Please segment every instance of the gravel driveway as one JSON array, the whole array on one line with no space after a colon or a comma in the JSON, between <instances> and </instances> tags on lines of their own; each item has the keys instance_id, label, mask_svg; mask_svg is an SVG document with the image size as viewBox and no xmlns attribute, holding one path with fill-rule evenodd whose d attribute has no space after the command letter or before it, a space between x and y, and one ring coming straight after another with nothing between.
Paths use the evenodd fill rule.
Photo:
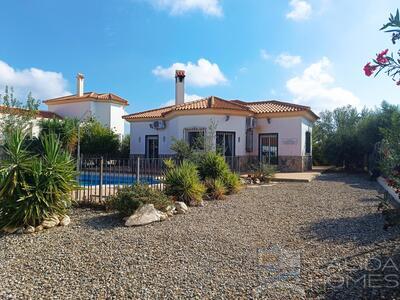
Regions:
<instances>
[{"instance_id":1,"label":"gravel driveway","mask_svg":"<svg viewBox=\"0 0 400 300\"><path fill-rule=\"evenodd\" d=\"M395 291L387 279L374 286L355 280L372 275L396 275L400 282L398 269L371 268L379 261L385 262L392 257L394 263L399 262L399 227L383 231L383 218L377 211L378 185L361 176L341 174L325 174L311 183L282 183L271 186L246 189L224 201L207 202L205 208L192 208L187 215L179 215L167 221L140 228L125 228L117 215L88 209L76 209L71 213L72 224L68 227L60 227L34 235L0 235L0 299L43 298L79 299L132 298L136 299L177 298L222 299L273 298L329 298L333 299L356 298L395 297Z\"/></svg>"}]
</instances>

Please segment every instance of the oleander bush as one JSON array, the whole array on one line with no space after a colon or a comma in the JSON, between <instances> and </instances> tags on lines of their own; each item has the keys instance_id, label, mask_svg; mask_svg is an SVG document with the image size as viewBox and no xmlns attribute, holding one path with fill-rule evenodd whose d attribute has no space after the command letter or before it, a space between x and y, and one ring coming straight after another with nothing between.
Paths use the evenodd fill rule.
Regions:
<instances>
[{"instance_id":1,"label":"oleander bush","mask_svg":"<svg viewBox=\"0 0 400 300\"><path fill-rule=\"evenodd\" d=\"M69 154L63 148L56 136L51 134L42 136L40 140L42 150L42 154L36 155L28 151L29 146L25 144L26 136L22 129L17 129L13 132L6 135L5 140L4 147L5 158L1 161L0 170L0 230L6 227L15 228L29 225L36 226L42 223L44 219L54 216L64 216L72 205L71 192L77 187L75 167L75 163Z\"/></svg>"},{"instance_id":2,"label":"oleander bush","mask_svg":"<svg viewBox=\"0 0 400 300\"><path fill-rule=\"evenodd\" d=\"M182 201L188 204L198 204L202 202L202 199L205 192L205 188L200 180L198 171L196 165L193 163L188 161L184 161L179 165L174 167L167 170L165 176L164 182L165 186L165 193L169 196L173 197L174 201Z\"/></svg>"},{"instance_id":3,"label":"oleander bush","mask_svg":"<svg viewBox=\"0 0 400 300\"><path fill-rule=\"evenodd\" d=\"M140 206L147 204L153 204L155 208L161 211L165 211L168 206L172 204L172 202L169 197L162 192L154 189L145 184L138 183L131 186L120 188L115 195L110 198L107 204L108 208L114 210L118 211L121 215L125 216L129 216L133 214Z\"/></svg>"}]
</instances>

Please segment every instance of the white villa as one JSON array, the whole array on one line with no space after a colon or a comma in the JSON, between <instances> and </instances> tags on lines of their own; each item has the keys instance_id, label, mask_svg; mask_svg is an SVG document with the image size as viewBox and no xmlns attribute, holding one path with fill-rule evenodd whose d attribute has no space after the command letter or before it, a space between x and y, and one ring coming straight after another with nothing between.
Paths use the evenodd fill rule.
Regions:
<instances>
[{"instance_id":1,"label":"white villa","mask_svg":"<svg viewBox=\"0 0 400 300\"><path fill-rule=\"evenodd\" d=\"M170 147L175 139L185 139L190 145L195 146L195 141L200 137L206 136L211 124L215 133L214 147L221 150L222 154L228 157L233 156L257 156L261 159L270 163L278 165L281 170L290 171L303 171L310 170L312 166L312 125L319 118L309 107L278 101L268 101L246 102L238 100L226 100L213 96L195 101L184 103L184 90L185 72L178 70L175 77L176 93L175 105L128 115L122 117L130 123L131 143L131 156L141 156L151 158L155 158L174 154Z\"/></svg>"},{"instance_id":2,"label":"white villa","mask_svg":"<svg viewBox=\"0 0 400 300\"><path fill-rule=\"evenodd\" d=\"M116 133L122 138L125 133L125 122L122 117L126 114L125 107L128 106L128 101L112 93L108 93L84 92L84 76L81 74L77 74L77 94L46 100L43 102L48 106L48 110L64 118L64 117L75 118L79 120L83 120L94 116L99 122L113 130Z\"/></svg>"},{"instance_id":3,"label":"white villa","mask_svg":"<svg viewBox=\"0 0 400 300\"><path fill-rule=\"evenodd\" d=\"M35 117L26 129L27 129L29 135L33 136L38 137L39 135L40 130L39 123L41 120L50 119L62 119L61 116L60 116L55 113L47 111L41 110L37 110L36 113ZM20 108L8 107L0 105L0 119L1 119L3 115L10 115L8 114L18 115L23 114L27 112ZM0 139L2 137L0 132Z\"/></svg>"}]
</instances>

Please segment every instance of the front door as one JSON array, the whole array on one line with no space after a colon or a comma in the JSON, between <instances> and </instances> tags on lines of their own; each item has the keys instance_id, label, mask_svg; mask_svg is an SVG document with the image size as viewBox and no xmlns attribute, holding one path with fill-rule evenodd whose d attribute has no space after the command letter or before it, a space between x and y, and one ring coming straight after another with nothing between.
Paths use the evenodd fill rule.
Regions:
<instances>
[{"instance_id":1,"label":"front door","mask_svg":"<svg viewBox=\"0 0 400 300\"><path fill-rule=\"evenodd\" d=\"M147 135L146 138L146 158L152 158L152 159L160 157L159 156L159 139L157 135Z\"/></svg>"},{"instance_id":2,"label":"front door","mask_svg":"<svg viewBox=\"0 0 400 300\"><path fill-rule=\"evenodd\" d=\"M218 131L217 133L216 131L216 144L217 152L226 157L231 157L235 156L235 133L233 132L222 132Z\"/></svg>"},{"instance_id":3,"label":"front door","mask_svg":"<svg viewBox=\"0 0 400 300\"><path fill-rule=\"evenodd\" d=\"M260 134L259 137L259 154L261 162L276 165L278 164L278 134L273 133L275 134Z\"/></svg>"}]
</instances>

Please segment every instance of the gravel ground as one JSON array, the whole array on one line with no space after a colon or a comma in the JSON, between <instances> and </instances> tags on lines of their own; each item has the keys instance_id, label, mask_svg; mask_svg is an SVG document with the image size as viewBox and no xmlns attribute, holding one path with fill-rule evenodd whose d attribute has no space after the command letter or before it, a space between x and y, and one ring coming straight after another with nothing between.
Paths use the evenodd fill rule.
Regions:
<instances>
[{"instance_id":1,"label":"gravel ground","mask_svg":"<svg viewBox=\"0 0 400 300\"><path fill-rule=\"evenodd\" d=\"M398 271L399 255L399 227L383 231L383 218L377 211L378 185L360 176L341 174L326 174L311 183L282 183L271 186L248 188L224 201L207 202L205 208L192 208L188 214L176 216L168 221L138 228L125 228L118 215L87 209L75 209L71 214L72 224L65 228L60 227L33 235L0 235L0 299L40 298L85 299L89 298L104 299L133 299L180 298L221 299L274 298L278 299L319 298L341 299L360 298L395 298L400 296L398 283L396 289L392 288L400 279ZM373 274L373 287L370 278Z\"/></svg>"}]
</instances>

